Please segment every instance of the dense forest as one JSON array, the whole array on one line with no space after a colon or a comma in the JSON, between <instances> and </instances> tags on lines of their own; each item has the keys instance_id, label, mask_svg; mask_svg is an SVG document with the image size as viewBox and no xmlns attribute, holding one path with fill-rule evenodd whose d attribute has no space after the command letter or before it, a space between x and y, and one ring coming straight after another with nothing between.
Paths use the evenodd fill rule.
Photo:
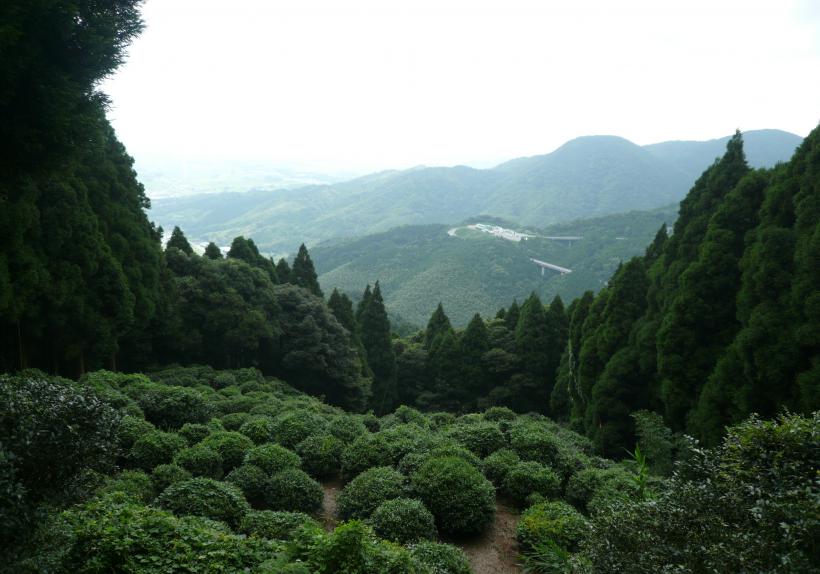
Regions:
<instances>
[{"instance_id":1,"label":"dense forest","mask_svg":"<svg viewBox=\"0 0 820 574\"><path fill-rule=\"evenodd\" d=\"M456 329L439 302L423 330L399 337L390 321L381 282L361 287L362 297L323 291L305 245L291 261L268 257L251 238L235 237L226 253L213 243L198 255L179 226L167 234L145 215L149 204L129 157L106 118L106 98L97 85L123 61L125 49L142 28L137 0L6 2L0 8L0 322L0 406L0 572L225 572L466 574L472 571L465 543L487 535L499 513L515 517L516 562L527 572L820 572L820 488L817 483L820 382L820 127L806 138L789 161L767 169L750 169L740 132L727 141L725 153L702 173L680 205L675 227L662 226L643 254L622 263L599 292L542 301L536 293Z\"/></svg>"}]
</instances>

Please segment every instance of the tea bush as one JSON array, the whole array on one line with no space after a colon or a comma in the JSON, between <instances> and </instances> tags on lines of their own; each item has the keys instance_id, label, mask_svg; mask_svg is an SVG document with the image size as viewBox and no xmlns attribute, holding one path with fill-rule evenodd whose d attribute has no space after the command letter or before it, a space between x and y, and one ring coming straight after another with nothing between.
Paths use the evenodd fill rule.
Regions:
<instances>
[{"instance_id":1,"label":"tea bush","mask_svg":"<svg viewBox=\"0 0 820 574\"><path fill-rule=\"evenodd\" d=\"M339 473L341 466L341 458L343 443L332 435L317 435L310 436L297 445L295 450L301 459L303 469L311 475L317 478L335 477Z\"/></svg>"},{"instance_id":2,"label":"tea bush","mask_svg":"<svg viewBox=\"0 0 820 574\"><path fill-rule=\"evenodd\" d=\"M239 488L231 484L206 478L194 478L189 480L170 485L158 498L157 502L159 506L180 516L189 515L200 516L222 521L234 528L238 526L242 518L250 511L250 507Z\"/></svg>"},{"instance_id":3,"label":"tea bush","mask_svg":"<svg viewBox=\"0 0 820 574\"><path fill-rule=\"evenodd\" d=\"M305 526L319 528L320 524L308 515L300 512L294 512L262 510L260 511L251 511L243 517L239 527L239 531L250 536L282 540L290 540L296 531Z\"/></svg>"},{"instance_id":4,"label":"tea bush","mask_svg":"<svg viewBox=\"0 0 820 574\"><path fill-rule=\"evenodd\" d=\"M538 494L546 498L553 498L560 495L560 478L549 468L536 462L528 461L524 461L513 464L503 482L502 491L518 505L523 505L527 497L533 493Z\"/></svg>"},{"instance_id":5,"label":"tea bush","mask_svg":"<svg viewBox=\"0 0 820 574\"><path fill-rule=\"evenodd\" d=\"M215 450L221 455L223 463L223 472L227 473L243 463L246 453L254 446L251 440L245 436L237 432L231 431L216 431L211 434L201 441L200 445Z\"/></svg>"},{"instance_id":6,"label":"tea bush","mask_svg":"<svg viewBox=\"0 0 820 574\"><path fill-rule=\"evenodd\" d=\"M256 466L249 464L244 464L232 470L225 478L225 481L234 485L240 489L251 506L255 508L264 508L265 504L265 492L269 476L263 470Z\"/></svg>"},{"instance_id":7,"label":"tea bush","mask_svg":"<svg viewBox=\"0 0 820 574\"><path fill-rule=\"evenodd\" d=\"M337 500L339 517L345 520L353 518L362 519L369 517L382 503L405 495L407 491L405 482L406 478L400 473L390 467L376 467L367 470L360 474L344 487L339 494Z\"/></svg>"},{"instance_id":8,"label":"tea bush","mask_svg":"<svg viewBox=\"0 0 820 574\"><path fill-rule=\"evenodd\" d=\"M436 536L436 531L433 514L418 500L403 498L397 498L384 502L376 508L371 517L370 522L376 534L382 538L401 544L406 544L423 540L433 540Z\"/></svg>"},{"instance_id":9,"label":"tea bush","mask_svg":"<svg viewBox=\"0 0 820 574\"><path fill-rule=\"evenodd\" d=\"M302 462L299 456L293 452L277 444L267 444L254 447L247 451L244 461L247 464L253 465L260 468L269 475L272 475L286 469L293 468L299 468Z\"/></svg>"},{"instance_id":10,"label":"tea bush","mask_svg":"<svg viewBox=\"0 0 820 574\"><path fill-rule=\"evenodd\" d=\"M223 474L223 459L219 452L202 444L183 449L177 453L173 462L188 471L194 476L198 476L216 479L222 478Z\"/></svg>"},{"instance_id":11,"label":"tea bush","mask_svg":"<svg viewBox=\"0 0 820 574\"><path fill-rule=\"evenodd\" d=\"M280 471L269 478L265 486L264 498L267 505L271 510L296 511L309 513L315 511L321 506L324 494L321 486L301 469L290 468Z\"/></svg>"},{"instance_id":12,"label":"tea bush","mask_svg":"<svg viewBox=\"0 0 820 574\"><path fill-rule=\"evenodd\" d=\"M440 531L452 534L468 534L480 532L493 520L495 508L495 492L491 483L472 465L457 456L429 459L411 476L412 489L420 498L435 517L437 526Z\"/></svg>"},{"instance_id":13,"label":"tea bush","mask_svg":"<svg viewBox=\"0 0 820 574\"><path fill-rule=\"evenodd\" d=\"M137 439L128 454L128 459L133 466L149 472L158 465L172 462L177 453L186 447L187 443L182 437L175 433L154 430L143 435Z\"/></svg>"}]
</instances>

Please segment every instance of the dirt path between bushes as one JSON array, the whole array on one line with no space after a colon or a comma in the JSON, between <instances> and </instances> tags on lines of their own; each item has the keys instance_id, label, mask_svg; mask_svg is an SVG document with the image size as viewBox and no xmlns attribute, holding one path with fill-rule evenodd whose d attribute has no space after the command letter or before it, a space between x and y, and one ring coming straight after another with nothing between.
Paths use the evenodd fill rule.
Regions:
<instances>
[{"instance_id":1,"label":"dirt path between bushes","mask_svg":"<svg viewBox=\"0 0 820 574\"><path fill-rule=\"evenodd\" d=\"M335 527L338 521L336 514L337 504L337 497L343 485L341 481L331 481L322 483L324 494L320 515L322 524L327 531L332 531Z\"/></svg>"},{"instance_id":2,"label":"dirt path between bushes","mask_svg":"<svg viewBox=\"0 0 820 574\"><path fill-rule=\"evenodd\" d=\"M497 503L495 519L490 528L480 537L467 541L453 542L463 549L467 555L474 574L516 574L520 572L517 562L517 556L516 527L519 517L518 513L505 505Z\"/></svg>"}]
</instances>

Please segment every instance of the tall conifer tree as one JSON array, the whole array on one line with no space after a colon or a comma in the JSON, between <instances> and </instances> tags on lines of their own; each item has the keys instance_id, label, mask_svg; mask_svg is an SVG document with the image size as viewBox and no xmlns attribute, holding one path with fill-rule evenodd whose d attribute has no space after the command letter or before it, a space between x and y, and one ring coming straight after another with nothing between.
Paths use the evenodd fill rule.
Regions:
<instances>
[{"instance_id":1,"label":"tall conifer tree","mask_svg":"<svg viewBox=\"0 0 820 574\"><path fill-rule=\"evenodd\" d=\"M395 355L392 345L390 325L382 298L379 282L377 281L360 317L361 339L367 354L367 362L373 373L372 402L374 410L379 414L384 414L394 408L397 395L396 384L396 366Z\"/></svg>"},{"instance_id":2,"label":"tall conifer tree","mask_svg":"<svg viewBox=\"0 0 820 574\"><path fill-rule=\"evenodd\" d=\"M319 285L318 278L308 251L303 243L299 249L294 261L291 273L293 283L306 289L319 297L324 297Z\"/></svg>"}]
</instances>

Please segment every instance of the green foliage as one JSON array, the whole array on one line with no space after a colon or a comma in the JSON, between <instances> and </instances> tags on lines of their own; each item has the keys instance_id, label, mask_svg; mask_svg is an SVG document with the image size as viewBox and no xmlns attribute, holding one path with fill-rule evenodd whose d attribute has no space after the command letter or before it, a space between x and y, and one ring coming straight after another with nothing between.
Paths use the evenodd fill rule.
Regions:
<instances>
[{"instance_id":1,"label":"green foliage","mask_svg":"<svg viewBox=\"0 0 820 574\"><path fill-rule=\"evenodd\" d=\"M561 482L558 476L549 468L536 462L528 461L522 461L514 464L506 474L502 484L502 492L520 505L532 494L537 494L547 498L554 498L560 494L561 488Z\"/></svg>"},{"instance_id":2,"label":"green foliage","mask_svg":"<svg viewBox=\"0 0 820 574\"><path fill-rule=\"evenodd\" d=\"M433 540L436 536L436 530L433 516L420 501L406 498L397 498L383 502L378 506L371 516L370 521L376 534L382 538L402 544L414 543L423 540Z\"/></svg>"},{"instance_id":3,"label":"green foliage","mask_svg":"<svg viewBox=\"0 0 820 574\"><path fill-rule=\"evenodd\" d=\"M337 500L339 517L344 520L351 519L362 519L367 518L384 502L404 496L407 492L405 476L390 467L375 467L367 470L358 475L341 490Z\"/></svg>"},{"instance_id":4,"label":"green foliage","mask_svg":"<svg viewBox=\"0 0 820 574\"><path fill-rule=\"evenodd\" d=\"M237 527L245 514L250 511L250 507L244 497L240 489L233 485L207 478L194 478L189 480L172 484L157 498L157 504L161 507L181 516L189 515L206 517L215 520L221 520L233 528Z\"/></svg>"},{"instance_id":5,"label":"green foliage","mask_svg":"<svg viewBox=\"0 0 820 574\"><path fill-rule=\"evenodd\" d=\"M253 441L257 445L274 440L275 426L274 421L269 417L259 416L244 422L238 430Z\"/></svg>"},{"instance_id":6,"label":"green foliage","mask_svg":"<svg viewBox=\"0 0 820 574\"><path fill-rule=\"evenodd\" d=\"M302 468L311 475L317 478L335 477L340 472L343 443L337 438L331 435L311 435L296 446L296 451L302 461Z\"/></svg>"},{"instance_id":7,"label":"green foliage","mask_svg":"<svg viewBox=\"0 0 820 574\"><path fill-rule=\"evenodd\" d=\"M255 508L263 508L265 505L265 492L269 476L266 472L257 466L250 464L244 464L232 470L225 478L225 481L234 485L240 489L251 506Z\"/></svg>"},{"instance_id":8,"label":"green foliage","mask_svg":"<svg viewBox=\"0 0 820 574\"><path fill-rule=\"evenodd\" d=\"M438 529L443 533L460 534L480 533L493 519L495 507L495 493L492 484L474 467L462 459L455 457L442 457L428 460L412 475L411 482L413 490L435 516Z\"/></svg>"},{"instance_id":9,"label":"green foliage","mask_svg":"<svg viewBox=\"0 0 820 574\"><path fill-rule=\"evenodd\" d=\"M321 506L323 498L323 491L321 486L302 470L295 468L289 468L276 473L266 483L264 496L267 506L274 510L301 512L314 512Z\"/></svg>"},{"instance_id":10,"label":"green foliage","mask_svg":"<svg viewBox=\"0 0 820 574\"><path fill-rule=\"evenodd\" d=\"M304 244L301 244L294 261L290 275L289 281L309 291L315 295L321 298L323 294L319 284L316 272L309 254Z\"/></svg>"},{"instance_id":11,"label":"green foliage","mask_svg":"<svg viewBox=\"0 0 820 574\"><path fill-rule=\"evenodd\" d=\"M223 472L227 473L241 464L245 459L246 453L253 448L253 444L251 440L245 436L237 432L227 431L217 431L212 433L200 442L198 446L209 448L218 452L222 459Z\"/></svg>"},{"instance_id":12,"label":"green foliage","mask_svg":"<svg viewBox=\"0 0 820 574\"><path fill-rule=\"evenodd\" d=\"M178 226L174 226L168 242L166 245L166 249L173 248L177 249L189 256L194 255L193 249L182 231Z\"/></svg>"},{"instance_id":13,"label":"green foliage","mask_svg":"<svg viewBox=\"0 0 820 574\"><path fill-rule=\"evenodd\" d=\"M371 295L359 314L358 319L360 327L361 341L367 356L367 363L373 374L373 382L371 403L376 413L382 414L390 411L394 407L397 398L396 381L396 368L395 355L392 345L390 325L382 298L380 285L377 281Z\"/></svg>"},{"instance_id":14,"label":"green foliage","mask_svg":"<svg viewBox=\"0 0 820 574\"><path fill-rule=\"evenodd\" d=\"M820 420L815 414L808 417L788 415L767 423L754 417L730 431L722 445L712 450L698 451L674 473L668 488L651 501L638 501L614 506L594 516L591 534L584 547L595 571L612 572L628 570L635 572L656 572L663 569L774 572L813 572L819 565L815 541L820 528L816 511L820 502L816 481L818 461L817 436Z\"/></svg>"},{"instance_id":15,"label":"green foliage","mask_svg":"<svg viewBox=\"0 0 820 574\"><path fill-rule=\"evenodd\" d=\"M186 423L177 431L179 435L183 436L187 441L189 446L193 446L200 442L204 439L211 433L211 429L207 425L199 423Z\"/></svg>"},{"instance_id":16,"label":"green foliage","mask_svg":"<svg viewBox=\"0 0 820 574\"><path fill-rule=\"evenodd\" d=\"M269 475L271 475L290 468L299 468L302 461L298 455L278 444L266 444L254 447L248 450L244 460L245 464L253 465L261 469Z\"/></svg>"},{"instance_id":17,"label":"green foliage","mask_svg":"<svg viewBox=\"0 0 820 574\"><path fill-rule=\"evenodd\" d=\"M505 438L498 425L492 422L480 422L473 424L456 424L446 430L446 435L452 438L460 444L467 448L478 456L483 458L505 446L506 442Z\"/></svg>"},{"instance_id":18,"label":"green foliage","mask_svg":"<svg viewBox=\"0 0 820 574\"><path fill-rule=\"evenodd\" d=\"M466 556L460 548L449 544L445 544L423 541L411 546L411 556L423 566L429 568L432 573L439 574L471 574L472 571Z\"/></svg>"},{"instance_id":19,"label":"green foliage","mask_svg":"<svg viewBox=\"0 0 820 574\"><path fill-rule=\"evenodd\" d=\"M177 453L173 462L188 471L194 476L197 476L218 479L222 478L223 474L223 462L222 457L219 452L201 444L191 447L185 448Z\"/></svg>"},{"instance_id":20,"label":"green foliage","mask_svg":"<svg viewBox=\"0 0 820 574\"><path fill-rule=\"evenodd\" d=\"M485 476L498 488L502 486L509 472L520 460L520 458L517 453L509 449L500 449L486 457L482 462L481 468Z\"/></svg>"},{"instance_id":21,"label":"green foliage","mask_svg":"<svg viewBox=\"0 0 820 574\"><path fill-rule=\"evenodd\" d=\"M141 417L127 415L121 418L119 424L117 431L119 445L122 450L127 452L133 445L136 440L155 429L154 425L146 421Z\"/></svg>"},{"instance_id":22,"label":"green foliage","mask_svg":"<svg viewBox=\"0 0 820 574\"><path fill-rule=\"evenodd\" d=\"M261 510L262 511L251 511L244 516L240 524L239 531L249 536L287 541L293 537L296 531L304 527L318 529L321 525L305 513L296 512Z\"/></svg>"},{"instance_id":23,"label":"green foliage","mask_svg":"<svg viewBox=\"0 0 820 574\"><path fill-rule=\"evenodd\" d=\"M590 528L588 522L580 513L571 506L561 501L552 501L537 504L524 511L518 524L516 532L518 541L525 553L536 549L541 544L553 542L562 549L573 552L578 550L582 541L588 535Z\"/></svg>"},{"instance_id":24,"label":"green foliage","mask_svg":"<svg viewBox=\"0 0 820 574\"><path fill-rule=\"evenodd\" d=\"M177 429L187 423L203 423L212 417L211 407L200 393L192 389L187 388L153 385L140 392L137 401L145 414L146 420L161 428Z\"/></svg>"},{"instance_id":25,"label":"green foliage","mask_svg":"<svg viewBox=\"0 0 820 574\"><path fill-rule=\"evenodd\" d=\"M128 454L128 459L131 464L146 471L150 471L158 465L172 462L177 453L186 447L186 440L177 434L155 430L145 434L136 440Z\"/></svg>"},{"instance_id":26,"label":"green foliage","mask_svg":"<svg viewBox=\"0 0 820 574\"><path fill-rule=\"evenodd\" d=\"M125 470L120 473L108 481L100 491L101 494L116 492L121 492L126 494L143 503L149 503L155 498L155 489L152 481L152 477L141 471Z\"/></svg>"},{"instance_id":27,"label":"green foliage","mask_svg":"<svg viewBox=\"0 0 820 574\"><path fill-rule=\"evenodd\" d=\"M356 439L343 450L341 460L343 477L348 480L373 467L393 465L393 458L386 440L381 436L368 433L363 435Z\"/></svg>"},{"instance_id":28,"label":"green foliage","mask_svg":"<svg viewBox=\"0 0 820 574\"><path fill-rule=\"evenodd\" d=\"M247 539L227 533L216 523L193 516L176 517L166 511L140 505L121 493L96 500L79 509L67 512L65 518L71 534L58 551L61 572L132 572L142 574L153 572L232 572L258 568L262 563L275 557L278 549L259 540Z\"/></svg>"},{"instance_id":29,"label":"green foliage","mask_svg":"<svg viewBox=\"0 0 820 574\"><path fill-rule=\"evenodd\" d=\"M175 464L162 464L154 467L151 477L155 492L161 493L170 485L190 479L192 476L190 472Z\"/></svg>"},{"instance_id":30,"label":"green foliage","mask_svg":"<svg viewBox=\"0 0 820 574\"><path fill-rule=\"evenodd\" d=\"M305 410L294 410L284 413L276 417L274 423L273 436L276 442L287 448L293 448L311 435L319 433L323 431L327 425L325 419L313 412Z\"/></svg>"}]
</instances>

